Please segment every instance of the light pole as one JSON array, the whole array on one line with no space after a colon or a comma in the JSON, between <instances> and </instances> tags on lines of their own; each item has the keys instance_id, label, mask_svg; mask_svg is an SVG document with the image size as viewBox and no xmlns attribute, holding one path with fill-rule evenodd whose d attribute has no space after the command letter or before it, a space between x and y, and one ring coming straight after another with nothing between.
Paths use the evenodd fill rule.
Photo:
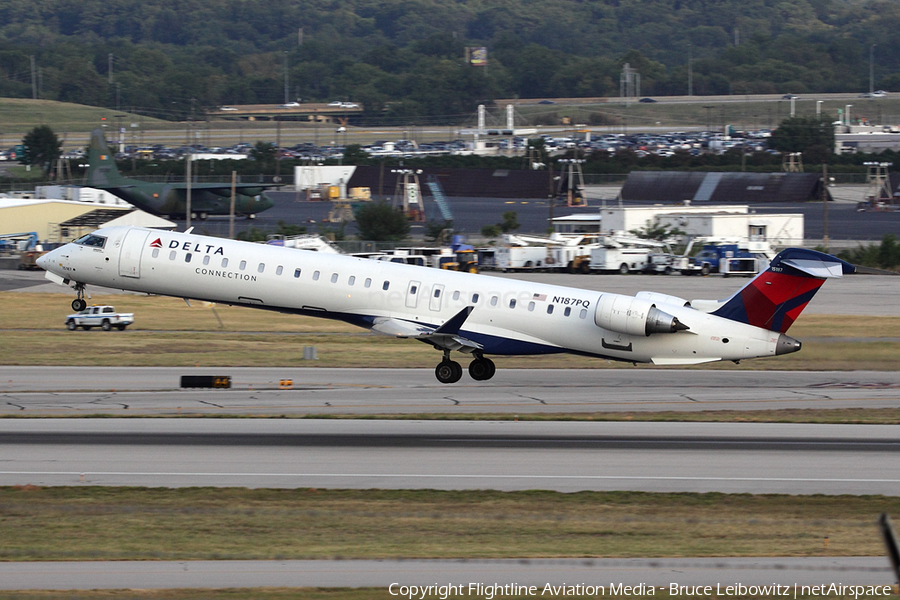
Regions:
<instances>
[{"instance_id":1,"label":"light pole","mask_svg":"<svg viewBox=\"0 0 900 600\"><path fill-rule=\"evenodd\" d=\"M284 50L283 54L284 64L283 68L284 72L284 104L288 104L289 98L289 90L288 67L288 52Z\"/></svg>"},{"instance_id":2,"label":"light pole","mask_svg":"<svg viewBox=\"0 0 900 600\"><path fill-rule=\"evenodd\" d=\"M821 106L823 102L822 100L818 100L820 101L816 101L816 113L817 119L821 119Z\"/></svg>"},{"instance_id":3,"label":"light pole","mask_svg":"<svg viewBox=\"0 0 900 600\"><path fill-rule=\"evenodd\" d=\"M871 95L874 91L874 51L877 44L872 44L870 48L870 59L869 88L869 92Z\"/></svg>"}]
</instances>

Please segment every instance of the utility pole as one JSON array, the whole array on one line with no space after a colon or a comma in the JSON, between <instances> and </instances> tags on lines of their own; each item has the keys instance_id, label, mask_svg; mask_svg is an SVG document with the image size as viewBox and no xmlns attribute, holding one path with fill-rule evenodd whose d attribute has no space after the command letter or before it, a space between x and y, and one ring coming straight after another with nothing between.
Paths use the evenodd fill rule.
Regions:
<instances>
[{"instance_id":1,"label":"utility pole","mask_svg":"<svg viewBox=\"0 0 900 600\"><path fill-rule=\"evenodd\" d=\"M691 97L693 96L693 85L692 62L692 47L689 43L688 52L688 96Z\"/></svg>"},{"instance_id":2,"label":"utility pole","mask_svg":"<svg viewBox=\"0 0 900 600\"><path fill-rule=\"evenodd\" d=\"M828 244L829 240L828 231L828 213L827 206L828 196L827 187L828 183L827 168L827 163L822 163L822 191L821 193L823 205L823 245L825 252L828 252Z\"/></svg>"},{"instance_id":3,"label":"utility pole","mask_svg":"<svg viewBox=\"0 0 900 600\"><path fill-rule=\"evenodd\" d=\"M232 170L232 175L231 194L230 201L229 224L229 239L234 239L234 225L235 213L236 191L236 171Z\"/></svg>"},{"instance_id":4,"label":"utility pole","mask_svg":"<svg viewBox=\"0 0 900 600\"><path fill-rule=\"evenodd\" d=\"M192 153L190 148L186 157L186 228L188 231L191 227L191 180L192 178L191 171Z\"/></svg>"},{"instance_id":5,"label":"utility pole","mask_svg":"<svg viewBox=\"0 0 900 600\"><path fill-rule=\"evenodd\" d=\"M284 85L284 104L287 104L289 100L289 91L288 68L288 52L284 50L283 55Z\"/></svg>"},{"instance_id":6,"label":"utility pole","mask_svg":"<svg viewBox=\"0 0 900 600\"><path fill-rule=\"evenodd\" d=\"M877 44L872 44L870 48L870 62L869 92L870 94L874 92L874 54L875 48Z\"/></svg>"},{"instance_id":7,"label":"utility pole","mask_svg":"<svg viewBox=\"0 0 900 600\"><path fill-rule=\"evenodd\" d=\"M36 76L35 59L34 55L31 55L30 58L31 71L32 85L32 91L33 99L37 99L38 95L37 94L37 85Z\"/></svg>"}]
</instances>

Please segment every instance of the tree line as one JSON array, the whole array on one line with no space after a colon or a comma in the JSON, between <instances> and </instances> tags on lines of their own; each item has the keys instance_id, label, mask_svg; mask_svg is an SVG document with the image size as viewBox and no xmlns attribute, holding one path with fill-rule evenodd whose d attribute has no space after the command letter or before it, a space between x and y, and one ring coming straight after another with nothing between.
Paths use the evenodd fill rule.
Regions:
<instances>
[{"instance_id":1,"label":"tree line","mask_svg":"<svg viewBox=\"0 0 900 600\"><path fill-rule=\"evenodd\" d=\"M900 48L893 42L900 19L900 3L871 0L598 0L592 2L508 0L304 0L139 1L135 0L9 0L0 5L0 96L32 97L127 109L181 121L206 108L229 104L278 103L288 100L318 101L345 100L363 104L367 119L400 122L435 119L453 122L494 98L618 96L624 63L639 71L641 95L713 94L794 93L868 91L871 65L879 88L900 90ZM465 47L487 47L487 67L465 65Z\"/></svg>"}]
</instances>

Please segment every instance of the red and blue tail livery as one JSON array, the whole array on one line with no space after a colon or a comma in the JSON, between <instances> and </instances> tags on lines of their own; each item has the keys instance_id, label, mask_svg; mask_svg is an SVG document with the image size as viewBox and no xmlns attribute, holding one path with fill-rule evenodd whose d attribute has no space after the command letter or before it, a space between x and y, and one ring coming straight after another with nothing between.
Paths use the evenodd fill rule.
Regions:
<instances>
[{"instance_id":1,"label":"red and blue tail livery","mask_svg":"<svg viewBox=\"0 0 900 600\"><path fill-rule=\"evenodd\" d=\"M791 248L783 251L775 257L767 270L757 276L742 289L726 301L724 305L713 313L718 316L785 334L827 278L837 277L855 272L856 268L851 264L830 255L812 250L797 248Z\"/></svg>"}]
</instances>

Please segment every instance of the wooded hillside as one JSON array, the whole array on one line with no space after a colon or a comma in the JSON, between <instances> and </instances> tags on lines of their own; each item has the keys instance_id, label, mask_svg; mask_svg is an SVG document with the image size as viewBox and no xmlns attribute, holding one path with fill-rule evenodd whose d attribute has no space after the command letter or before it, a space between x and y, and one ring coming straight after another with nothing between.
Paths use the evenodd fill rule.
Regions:
<instances>
[{"instance_id":1,"label":"wooded hillside","mask_svg":"<svg viewBox=\"0 0 900 600\"><path fill-rule=\"evenodd\" d=\"M278 103L285 101L284 66L288 68L288 100L317 101L343 100L363 103L369 116L382 115L400 120L429 116L449 121L494 98L618 96L621 68L626 61L641 72L641 95L672 95L688 93L688 58L692 58L694 94L861 92L869 90L870 58L874 58L875 89L900 90L900 2L887 0L362 0L7 0L0 7L0 96L31 98L35 87L40 98L127 109L179 119L203 108L229 104ZM463 59L465 46L488 47L488 68L466 66Z\"/></svg>"}]
</instances>

